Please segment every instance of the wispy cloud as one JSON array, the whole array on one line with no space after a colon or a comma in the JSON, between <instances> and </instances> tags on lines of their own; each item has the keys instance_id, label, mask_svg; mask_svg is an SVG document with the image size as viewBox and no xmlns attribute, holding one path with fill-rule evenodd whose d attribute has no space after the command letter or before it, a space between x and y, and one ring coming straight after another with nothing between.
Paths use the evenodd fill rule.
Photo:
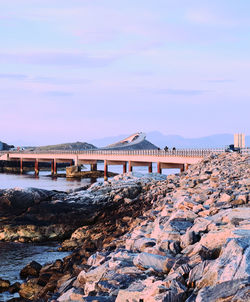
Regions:
<instances>
[{"instance_id":1,"label":"wispy cloud","mask_svg":"<svg viewBox=\"0 0 250 302\"><path fill-rule=\"evenodd\" d=\"M1 75L0 73L0 79L5 79L20 80L24 80L28 78L27 75L23 74L13 74L5 73L7 74L2 73Z\"/></svg>"},{"instance_id":2,"label":"wispy cloud","mask_svg":"<svg viewBox=\"0 0 250 302\"><path fill-rule=\"evenodd\" d=\"M209 80L206 82L213 83L231 83L235 81L228 79L215 79L213 80Z\"/></svg>"},{"instance_id":3,"label":"wispy cloud","mask_svg":"<svg viewBox=\"0 0 250 302\"><path fill-rule=\"evenodd\" d=\"M194 89L188 90L190 89L166 89L162 88L164 89L151 89L152 92L156 94L174 95L185 96L195 96L202 95L208 91L206 90L202 90Z\"/></svg>"},{"instance_id":4,"label":"wispy cloud","mask_svg":"<svg viewBox=\"0 0 250 302\"><path fill-rule=\"evenodd\" d=\"M61 77L37 76L32 75L24 74L0 73L0 79L15 81L23 81L32 83L47 84L57 85L74 84L80 84L82 85L87 84L91 82L91 80L79 77L80 78L75 78L69 77L71 78Z\"/></svg>"},{"instance_id":5,"label":"wispy cloud","mask_svg":"<svg viewBox=\"0 0 250 302\"><path fill-rule=\"evenodd\" d=\"M45 65L49 65L64 66L62 67L68 66L79 67L94 68L107 66L117 59L115 56L111 57L111 56L107 57L103 56L92 56L87 54L76 52L41 52L33 53L0 53L0 62L3 63L10 62L15 63L28 64Z\"/></svg>"},{"instance_id":6,"label":"wispy cloud","mask_svg":"<svg viewBox=\"0 0 250 302\"><path fill-rule=\"evenodd\" d=\"M69 97L74 95L75 94L71 92L61 91L49 91L42 93L42 94L49 97Z\"/></svg>"},{"instance_id":7,"label":"wispy cloud","mask_svg":"<svg viewBox=\"0 0 250 302\"><path fill-rule=\"evenodd\" d=\"M211 5L205 5L197 6L192 8L188 8L186 12L186 20L191 23L194 24L217 27L218 28L231 28L241 26L249 27L250 24L248 15L244 13L244 9L238 10L238 6L234 8L239 12L232 12L233 8L230 9L229 6L225 7L219 3L215 5L212 2ZM250 10L247 3L246 5L246 11Z\"/></svg>"},{"instance_id":8,"label":"wispy cloud","mask_svg":"<svg viewBox=\"0 0 250 302\"><path fill-rule=\"evenodd\" d=\"M91 80L82 78L64 78L56 77L38 76L33 76L35 77L31 77L28 79L32 82L39 83L45 83L58 85L71 84L87 84L91 82Z\"/></svg>"}]
</instances>

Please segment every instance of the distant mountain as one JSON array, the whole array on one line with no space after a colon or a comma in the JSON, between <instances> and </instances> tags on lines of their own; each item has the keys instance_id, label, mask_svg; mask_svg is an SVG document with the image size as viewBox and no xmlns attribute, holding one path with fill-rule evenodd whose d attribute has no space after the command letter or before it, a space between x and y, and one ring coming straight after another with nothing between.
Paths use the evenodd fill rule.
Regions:
<instances>
[{"instance_id":1,"label":"distant mountain","mask_svg":"<svg viewBox=\"0 0 250 302\"><path fill-rule=\"evenodd\" d=\"M197 138L185 138L181 136L177 135L165 135L158 131L148 132L146 138L148 141L161 148L167 146L170 148L174 147L179 148L223 148L227 145L234 143L234 138L233 134L218 134ZM103 147L110 144L123 139L125 137L129 135L127 134L123 135L120 135L112 137L107 137L100 139L92 140L89 142L99 147ZM250 146L250 136L246 136L246 146Z\"/></svg>"},{"instance_id":2,"label":"distant mountain","mask_svg":"<svg viewBox=\"0 0 250 302\"><path fill-rule=\"evenodd\" d=\"M14 148L14 146L13 145L9 145L5 143L0 141L0 151L3 150L8 150L12 148Z\"/></svg>"},{"instance_id":3,"label":"distant mountain","mask_svg":"<svg viewBox=\"0 0 250 302\"><path fill-rule=\"evenodd\" d=\"M42 146L31 148L37 151L42 151L59 150L84 150L95 149L97 148L93 145L85 142L77 142L73 143L68 143L52 145L44 146Z\"/></svg>"}]
</instances>

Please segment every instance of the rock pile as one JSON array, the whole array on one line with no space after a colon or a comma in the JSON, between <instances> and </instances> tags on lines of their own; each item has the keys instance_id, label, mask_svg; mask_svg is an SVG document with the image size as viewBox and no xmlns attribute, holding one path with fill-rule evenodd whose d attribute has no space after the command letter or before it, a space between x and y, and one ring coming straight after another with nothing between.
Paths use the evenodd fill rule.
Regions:
<instances>
[{"instance_id":1,"label":"rock pile","mask_svg":"<svg viewBox=\"0 0 250 302\"><path fill-rule=\"evenodd\" d=\"M96 183L89 188L67 194L55 194L50 199L52 204L84 205L85 209L94 206L103 205L91 223L85 223L85 218L83 214L83 223L75 228L70 238L63 242L64 249L74 249L73 254L61 260L41 268L33 263L26 271L27 282L21 285L20 296L33 301L51 301L64 302L68 301L131 302L202 302L237 302L250 301L250 242L249 171L249 156L237 154L213 154L198 164L190 167L188 171L175 175L169 175L166 179L159 175L143 177L135 174L127 174L123 176L117 176L110 182ZM35 275L29 275L30 267L37 267Z\"/></svg>"},{"instance_id":2,"label":"rock pile","mask_svg":"<svg viewBox=\"0 0 250 302\"><path fill-rule=\"evenodd\" d=\"M131 230L123 236L112 242L115 249L111 251L107 248L92 255L88 259L85 267L78 275L71 285L65 288L65 283L58 287L58 297L53 301L114 301L118 302L183 301L191 302L228 301L250 301L250 218L249 195L249 157L236 154L212 155L180 175L171 175L164 181L153 181L148 183L149 190L144 192L144 199L151 198L152 208L131 223Z\"/></svg>"}]
</instances>

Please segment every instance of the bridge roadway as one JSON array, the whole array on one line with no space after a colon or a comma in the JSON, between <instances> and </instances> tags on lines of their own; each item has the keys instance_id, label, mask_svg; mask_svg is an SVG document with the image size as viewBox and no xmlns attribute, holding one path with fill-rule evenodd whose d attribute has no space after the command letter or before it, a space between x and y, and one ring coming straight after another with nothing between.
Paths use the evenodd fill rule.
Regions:
<instances>
[{"instance_id":1,"label":"bridge roadway","mask_svg":"<svg viewBox=\"0 0 250 302\"><path fill-rule=\"evenodd\" d=\"M201 159L212 152L219 152L219 150L211 150L213 149L202 150L196 149L198 150L175 150L171 151L155 150L118 151L112 150L97 150L75 151L58 151L58 150L46 152L11 151L0 152L0 160L20 161L20 172L23 173L23 166L25 161L34 161L35 165L35 174L39 174L39 162L47 162L51 163L51 173L56 176L57 172L57 163L70 163L70 165L80 166L82 164L90 164L92 171L97 170L97 164L100 160L104 162L104 178L106 179L109 165L123 165L123 173L127 173L127 162L128 164L128 171L131 172L134 166L147 166L150 174L152 171L152 163L157 163L157 172L161 173L163 168L177 168L183 171L188 168L189 165L194 164L202 160Z\"/></svg>"}]
</instances>

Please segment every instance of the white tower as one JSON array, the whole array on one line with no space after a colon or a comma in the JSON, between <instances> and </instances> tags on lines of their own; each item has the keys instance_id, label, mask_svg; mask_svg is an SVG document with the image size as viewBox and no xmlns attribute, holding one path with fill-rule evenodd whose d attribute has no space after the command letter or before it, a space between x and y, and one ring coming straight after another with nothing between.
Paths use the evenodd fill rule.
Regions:
<instances>
[{"instance_id":1,"label":"white tower","mask_svg":"<svg viewBox=\"0 0 250 302\"><path fill-rule=\"evenodd\" d=\"M239 148L245 148L245 134L241 133L237 134L234 134L234 147Z\"/></svg>"}]
</instances>

